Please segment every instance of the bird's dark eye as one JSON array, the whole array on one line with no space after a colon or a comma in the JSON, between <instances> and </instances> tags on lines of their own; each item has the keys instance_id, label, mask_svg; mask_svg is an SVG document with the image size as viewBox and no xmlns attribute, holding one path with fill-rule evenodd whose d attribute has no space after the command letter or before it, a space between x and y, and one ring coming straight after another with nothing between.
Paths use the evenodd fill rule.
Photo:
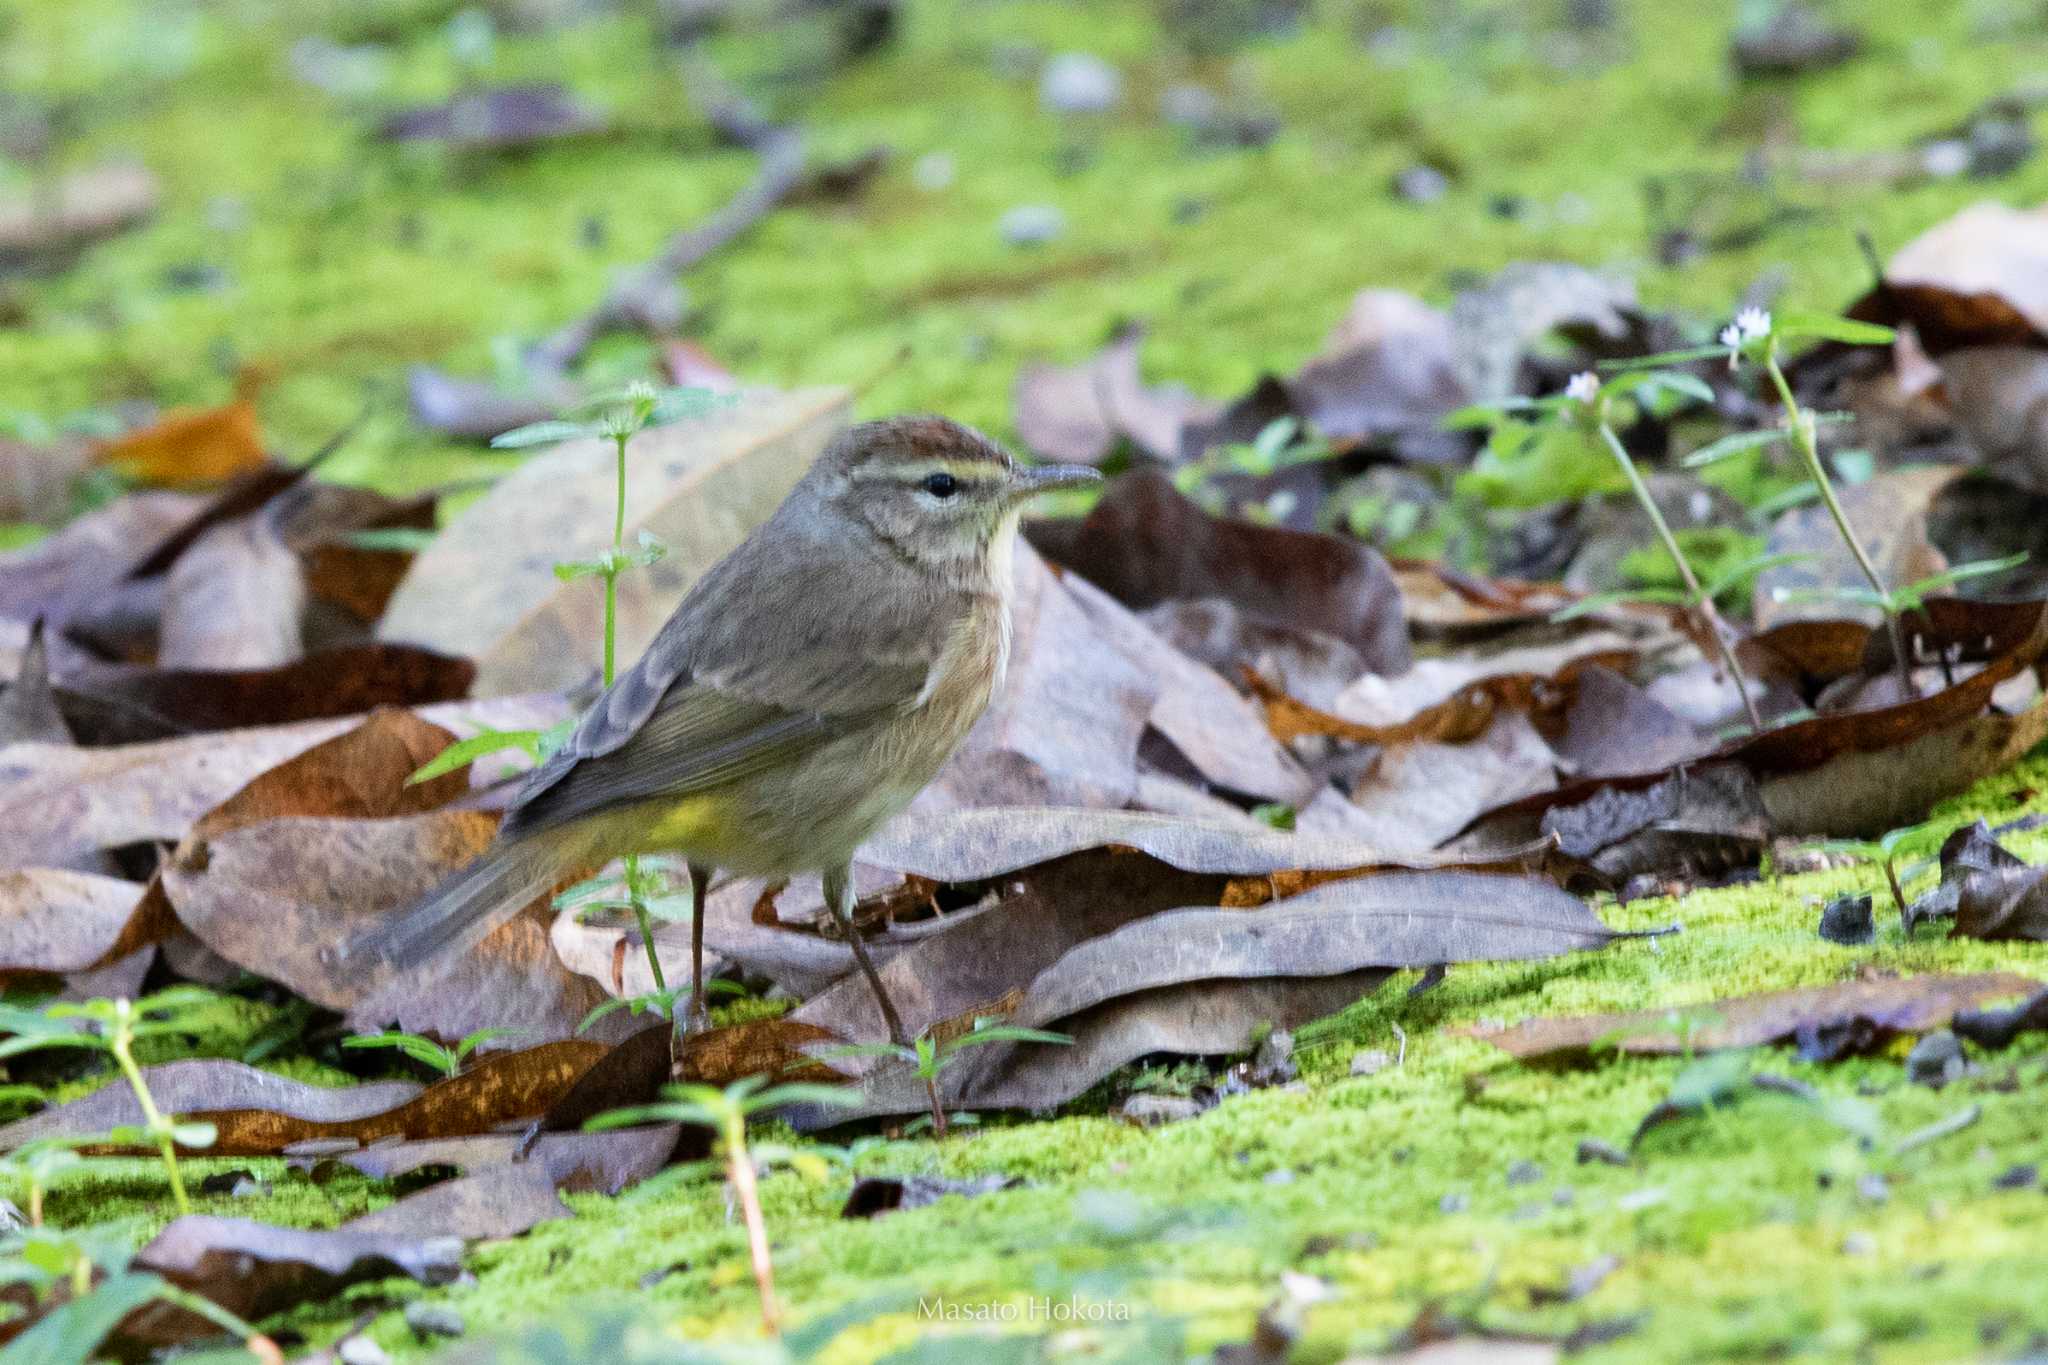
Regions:
<instances>
[{"instance_id":1,"label":"bird's dark eye","mask_svg":"<svg viewBox=\"0 0 2048 1365\"><path fill-rule=\"evenodd\" d=\"M921 482L921 488L926 492L938 498L947 498L953 496L958 489L958 482L953 475L943 472L935 472L926 476Z\"/></svg>"}]
</instances>

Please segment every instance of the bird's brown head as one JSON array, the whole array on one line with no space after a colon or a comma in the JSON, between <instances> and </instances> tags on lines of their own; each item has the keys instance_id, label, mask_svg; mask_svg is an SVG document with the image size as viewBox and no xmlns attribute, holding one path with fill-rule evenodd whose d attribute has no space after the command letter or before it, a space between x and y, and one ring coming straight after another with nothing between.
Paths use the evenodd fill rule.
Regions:
<instances>
[{"instance_id":1,"label":"bird's brown head","mask_svg":"<svg viewBox=\"0 0 2048 1365\"><path fill-rule=\"evenodd\" d=\"M949 573L965 565L1004 561L1023 506L1037 493L1094 483L1102 477L1097 470L1076 466L1030 466L1018 464L1002 446L970 428L937 416L913 416L857 424L838 438L818 461L809 478L824 501L870 532L898 556Z\"/></svg>"}]
</instances>

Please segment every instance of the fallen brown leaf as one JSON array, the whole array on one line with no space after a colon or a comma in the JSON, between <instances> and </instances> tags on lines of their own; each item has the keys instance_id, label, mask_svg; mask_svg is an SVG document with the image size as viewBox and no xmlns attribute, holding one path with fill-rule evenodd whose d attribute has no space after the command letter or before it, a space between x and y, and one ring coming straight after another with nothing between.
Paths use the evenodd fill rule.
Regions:
<instances>
[{"instance_id":1,"label":"fallen brown leaf","mask_svg":"<svg viewBox=\"0 0 2048 1365\"><path fill-rule=\"evenodd\" d=\"M207 531L171 565L164 588L156 662L163 668L224 670L274 668L294 662L303 654L302 618L306 597L303 573L296 555L286 546L267 510L223 523Z\"/></svg>"},{"instance_id":2,"label":"fallen brown leaf","mask_svg":"<svg viewBox=\"0 0 2048 1365\"><path fill-rule=\"evenodd\" d=\"M254 403L247 397L239 397L223 406L206 409L173 410L153 425L102 444L96 458L143 482L172 486L219 483L254 470L268 462Z\"/></svg>"},{"instance_id":3,"label":"fallen brown leaf","mask_svg":"<svg viewBox=\"0 0 2048 1365\"><path fill-rule=\"evenodd\" d=\"M708 1152L705 1130L657 1124L597 1133L547 1132L530 1143L516 1134L497 1134L387 1142L316 1157L293 1158L293 1164L317 1169L329 1161L377 1179L393 1178L426 1168L446 1167L476 1173L510 1163L523 1163L545 1172L554 1188L570 1192L592 1192L613 1195L662 1169L681 1153L691 1158Z\"/></svg>"},{"instance_id":4,"label":"fallen brown leaf","mask_svg":"<svg viewBox=\"0 0 2048 1365\"><path fill-rule=\"evenodd\" d=\"M267 821L196 842L162 872L162 886L181 922L219 956L279 982L320 1005L346 1012L352 1027L369 1031L392 1026L450 1041L486 1026L516 1028L532 1039L566 1038L605 997L596 984L561 965L549 942L545 902L509 921L471 949L398 976L372 972L335 950L365 933L481 853L495 833L496 816L476 811L448 811L417 816L368 820L292 818ZM630 1022L616 1013L592 1026L594 1038L615 1039L630 1031Z\"/></svg>"},{"instance_id":5,"label":"fallen brown leaf","mask_svg":"<svg viewBox=\"0 0 2048 1365\"><path fill-rule=\"evenodd\" d=\"M1346 538L1262 526L1210 516L1176 490L1165 474L1138 470L1115 481L1077 531L1039 548L1132 608L1142 609L1170 600L1225 598L1254 619L1329 634L1355 647L1374 673L1396 674L1405 671L1411 660L1398 589L1384 560L1368 546ZM1042 523L1026 528L1037 544Z\"/></svg>"},{"instance_id":6,"label":"fallen brown leaf","mask_svg":"<svg viewBox=\"0 0 2048 1365\"><path fill-rule=\"evenodd\" d=\"M2004 972L1967 975L1930 975L1845 981L1687 1005L1614 1014L1531 1019L1507 1028L1459 1027L1452 1032L1487 1041L1524 1060L1578 1055L1607 1046L1632 1054L1668 1055L1755 1046L1842 1027L1860 1019L1882 1033L1919 1032L1946 1024L1957 1011L2038 989L2038 981Z\"/></svg>"},{"instance_id":7,"label":"fallen brown leaf","mask_svg":"<svg viewBox=\"0 0 2048 1365\"><path fill-rule=\"evenodd\" d=\"M1111 453L1119 439L1127 439L1143 454L1172 465L1183 457L1182 431L1191 424L1212 421L1219 407L1176 386L1148 387L1141 381L1138 356L1144 329L1126 326L1099 353L1071 367L1031 363L1020 370L1013 394L1016 427L1026 446L1039 456L1064 462L1098 464Z\"/></svg>"},{"instance_id":8,"label":"fallen brown leaf","mask_svg":"<svg viewBox=\"0 0 2048 1365\"><path fill-rule=\"evenodd\" d=\"M355 1136L357 1125L402 1108L421 1094L421 1087L409 1081L376 1082L336 1088L312 1085L222 1058L169 1062L144 1068L145 1079L161 1111L186 1117L204 1115L220 1129L216 1146L207 1150L223 1155L272 1155L293 1142L316 1136ZM116 1127L141 1124L145 1119L130 1087L116 1083L0 1127L0 1150L10 1150L51 1136L79 1137L105 1133ZM374 1129L378 1136L402 1129Z\"/></svg>"},{"instance_id":9,"label":"fallen brown leaf","mask_svg":"<svg viewBox=\"0 0 2048 1365\"><path fill-rule=\"evenodd\" d=\"M156 177L143 167L129 162L114 162L63 175L48 194L19 194L0 213L0 262L22 262L63 258L98 240L124 230L151 217L161 195Z\"/></svg>"},{"instance_id":10,"label":"fallen brown leaf","mask_svg":"<svg viewBox=\"0 0 2048 1365\"><path fill-rule=\"evenodd\" d=\"M1849 316L1890 326L1911 323L1930 356L1937 356L1968 345L2040 345L2048 330L2048 208L2020 209L1987 200L1968 207L1904 245L1887 264L1883 280L1851 308Z\"/></svg>"},{"instance_id":11,"label":"fallen brown leaf","mask_svg":"<svg viewBox=\"0 0 2048 1365\"><path fill-rule=\"evenodd\" d=\"M99 749L83 749L43 744L14 744L0 750L0 768L9 780L0 790L0 868L67 865L80 856L139 842L176 843L199 818L257 775L356 725L354 717L310 721ZM543 728L561 718L566 708L559 697L531 696L480 702L447 703L422 710L422 717L458 730Z\"/></svg>"},{"instance_id":12,"label":"fallen brown leaf","mask_svg":"<svg viewBox=\"0 0 2048 1365\"><path fill-rule=\"evenodd\" d=\"M0 873L0 976L18 972L62 974L91 970L158 939L176 926L159 918L148 926L135 924L144 887L134 882L86 872L44 868L32 868Z\"/></svg>"}]
</instances>

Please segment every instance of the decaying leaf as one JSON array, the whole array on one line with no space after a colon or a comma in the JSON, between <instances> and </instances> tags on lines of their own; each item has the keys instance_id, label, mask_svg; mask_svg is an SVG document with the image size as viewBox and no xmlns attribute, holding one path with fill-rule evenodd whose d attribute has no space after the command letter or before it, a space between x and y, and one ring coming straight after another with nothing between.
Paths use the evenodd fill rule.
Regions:
<instances>
[{"instance_id":1,"label":"decaying leaf","mask_svg":"<svg viewBox=\"0 0 2048 1365\"><path fill-rule=\"evenodd\" d=\"M557 1196L554 1172L544 1163L507 1163L484 1167L460 1178L442 1182L378 1210L358 1216L345 1225L350 1231L420 1239L449 1236L470 1240L496 1240L520 1235L539 1223L573 1215Z\"/></svg>"},{"instance_id":2,"label":"decaying leaf","mask_svg":"<svg viewBox=\"0 0 2048 1365\"><path fill-rule=\"evenodd\" d=\"M0 695L0 746L18 741L69 744L74 738L52 690L49 676L48 641L43 621L39 618L32 626L15 678Z\"/></svg>"},{"instance_id":3,"label":"decaying leaf","mask_svg":"<svg viewBox=\"0 0 2048 1365\"><path fill-rule=\"evenodd\" d=\"M196 842L162 872L162 886L181 922L219 956L284 984L316 1003L347 1012L354 1025L371 1031L390 1026L452 1040L489 1025L520 1029L528 1039L566 1038L605 997L596 984L561 965L549 943L545 905L517 916L468 951L393 977L335 952L481 853L495 833L496 817L479 811L451 811L391 819L276 819ZM630 1026L615 1014L593 1026L593 1037L617 1038Z\"/></svg>"},{"instance_id":4,"label":"decaying leaf","mask_svg":"<svg viewBox=\"0 0 2048 1365\"><path fill-rule=\"evenodd\" d=\"M117 590L137 558L178 531L202 504L193 495L163 491L132 493L81 517L26 548L0 554L0 616L23 622L45 617L53 629L88 608L99 606Z\"/></svg>"},{"instance_id":5,"label":"decaying leaf","mask_svg":"<svg viewBox=\"0 0 2048 1365\"><path fill-rule=\"evenodd\" d=\"M18 195L0 213L0 263L60 260L102 238L120 232L151 217L161 194L156 177L143 167L129 162L113 162L66 174L46 193Z\"/></svg>"},{"instance_id":6,"label":"decaying leaf","mask_svg":"<svg viewBox=\"0 0 2048 1365\"><path fill-rule=\"evenodd\" d=\"M177 843L200 817L261 773L355 726L355 718L311 721L100 749L17 743L0 752L0 868L68 865L77 857L138 842ZM560 719L565 709L561 698L540 696L445 704L422 709L421 717L457 730L544 728Z\"/></svg>"},{"instance_id":7,"label":"decaying leaf","mask_svg":"<svg viewBox=\"0 0 2048 1365\"><path fill-rule=\"evenodd\" d=\"M1405 671L1411 659L1398 591L1384 559L1368 546L1347 538L1267 527L1211 516L1179 493L1164 474L1138 470L1115 481L1080 527L1038 548L1126 604L1140 610L1168 600L1226 599L1257 621L1327 633L1355 647L1373 672L1393 675Z\"/></svg>"},{"instance_id":8,"label":"decaying leaf","mask_svg":"<svg viewBox=\"0 0 2048 1365\"><path fill-rule=\"evenodd\" d=\"M1014 392L1015 425L1026 446L1041 457L1066 462L1096 464L1111 453L1119 439L1126 439L1141 452L1157 460L1175 464L1183 457L1182 432L1188 425L1212 420L1218 407L1177 386L1147 387L1140 378L1138 356L1143 328L1126 327L1098 354L1074 366L1027 365L1020 370Z\"/></svg>"},{"instance_id":9,"label":"decaying leaf","mask_svg":"<svg viewBox=\"0 0 2048 1365\"><path fill-rule=\"evenodd\" d=\"M92 970L158 939L175 925L159 921L146 925L136 923L143 887L132 881L86 872L44 868L0 872L0 975L17 972L64 974Z\"/></svg>"},{"instance_id":10,"label":"decaying leaf","mask_svg":"<svg viewBox=\"0 0 2048 1365\"><path fill-rule=\"evenodd\" d=\"M411 707L454 701L465 696L476 671L471 662L407 644L356 644L318 651L278 667L239 669L95 667L66 680L67 706L73 697L90 698L106 721L124 720L135 728L154 721L174 733L237 729L358 715L381 706Z\"/></svg>"},{"instance_id":11,"label":"decaying leaf","mask_svg":"<svg viewBox=\"0 0 2048 1365\"><path fill-rule=\"evenodd\" d=\"M257 513L211 528L171 566L164 590L157 659L162 667L184 669L263 669L290 664L303 654L302 616L305 604L304 576L297 557L284 543L271 516Z\"/></svg>"},{"instance_id":12,"label":"decaying leaf","mask_svg":"<svg viewBox=\"0 0 2048 1365\"><path fill-rule=\"evenodd\" d=\"M1775 831L1790 834L1869 835L1914 823L1936 802L2009 765L2048 733L2048 709L2030 682L2023 709L2012 715L1993 705L2001 686L2026 674L2036 674L2048 645L2048 610L2037 604L1928 603L1930 611L1913 625L1919 647L1936 656L1953 646L1977 658L1988 648L2000 651L1974 673L1932 694L1894 705L1815 716L1732 741L1698 760L1740 763L1755 776ZM1666 771L1593 781L1576 781L1498 806L1472 822L1483 838L1461 837L1461 847L1476 848L1496 839L1519 845L1534 836L1533 823L1552 807L1586 802L1601 785L1637 790L1672 776Z\"/></svg>"},{"instance_id":13,"label":"decaying leaf","mask_svg":"<svg viewBox=\"0 0 2048 1365\"><path fill-rule=\"evenodd\" d=\"M1931 356L1972 345L2039 345L2048 332L2048 217L2048 208L2020 209L1987 200L1966 209L1907 243L1887 263L1884 280L1849 311L1853 318L1894 326L1910 322Z\"/></svg>"},{"instance_id":14,"label":"decaying leaf","mask_svg":"<svg viewBox=\"0 0 2048 1365\"><path fill-rule=\"evenodd\" d=\"M422 814L445 805L469 791L469 766L465 765L414 785L408 778L456 740L452 732L405 710L388 707L375 710L356 728L318 744L253 779L197 821L187 838L203 841L246 826L288 817L386 818Z\"/></svg>"},{"instance_id":15,"label":"decaying leaf","mask_svg":"<svg viewBox=\"0 0 2048 1365\"><path fill-rule=\"evenodd\" d=\"M604 129L604 117L558 84L534 84L465 91L443 104L399 111L384 120L380 135L395 142L436 142L464 150L504 151L567 138L588 136Z\"/></svg>"},{"instance_id":16,"label":"decaying leaf","mask_svg":"<svg viewBox=\"0 0 2048 1365\"><path fill-rule=\"evenodd\" d=\"M267 460L254 403L244 395L224 405L210 409L172 411L151 426L103 444L97 452L98 459L144 482L173 486L220 483L264 465Z\"/></svg>"},{"instance_id":17,"label":"decaying leaf","mask_svg":"<svg viewBox=\"0 0 2048 1365\"><path fill-rule=\"evenodd\" d=\"M1757 577L1753 593L1755 622L1762 629L1792 620L1853 620L1874 624L1882 617L1878 608L1857 603L1839 594L1869 586L1825 506L1817 502L1783 512L1773 525L1766 548L1771 555L1796 554L1805 558L1765 569ZM1862 546L1889 585L1915 583L1948 567L1947 561L1928 540L1928 512L1935 498L1963 472L1959 468L1938 466L1886 472L1837 493Z\"/></svg>"},{"instance_id":18,"label":"decaying leaf","mask_svg":"<svg viewBox=\"0 0 2048 1365\"><path fill-rule=\"evenodd\" d=\"M1791 989L1697 1004L1616 1014L1533 1019L1505 1028L1464 1027L1454 1031L1490 1042L1522 1060L1580 1055L1609 1046L1626 1053L1662 1055L1756 1046L1799 1036L1804 1051L1808 1040L1859 1034L1865 1047L1893 1034L1919 1032L1945 1025L1957 1012L2038 989L2038 983L2027 977L2002 973L1878 978Z\"/></svg>"},{"instance_id":19,"label":"decaying leaf","mask_svg":"<svg viewBox=\"0 0 2048 1365\"><path fill-rule=\"evenodd\" d=\"M654 1174L679 1156L689 1159L704 1154L706 1131L672 1124L656 1124L596 1133L546 1132L530 1142L516 1134L499 1133L402 1141L384 1141L356 1149L293 1159L294 1163L316 1169L329 1161L377 1179L394 1178L424 1169L445 1167L480 1174L499 1166L522 1164L544 1172L552 1188L568 1192L594 1192L612 1195Z\"/></svg>"},{"instance_id":20,"label":"decaying leaf","mask_svg":"<svg viewBox=\"0 0 2048 1365\"><path fill-rule=\"evenodd\" d=\"M187 1117L203 1115L220 1129L216 1145L208 1150L221 1155L275 1154L291 1143L318 1136L354 1136L358 1124L403 1107L420 1095L421 1086L405 1081L373 1082L343 1087L315 1086L222 1058L175 1061L145 1068L144 1077L161 1111ZM84 1137L144 1123L144 1117L130 1087L116 1083L0 1127L0 1150L9 1150L49 1137Z\"/></svg>"}]
</instances>

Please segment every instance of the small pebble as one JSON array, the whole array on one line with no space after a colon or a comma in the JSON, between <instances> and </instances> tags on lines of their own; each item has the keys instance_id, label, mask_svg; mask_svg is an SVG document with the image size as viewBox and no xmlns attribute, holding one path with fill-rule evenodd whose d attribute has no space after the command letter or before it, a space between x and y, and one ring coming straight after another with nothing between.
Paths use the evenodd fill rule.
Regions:
<instances>
[{"instance_id":1,"label":"small pebble","mask_svg":"<svg viewBox=\"0 0 2048 1365\"><path fill-rule=\"evenodd\" d=\"M1907 1078L1914 1083L1939 1089L1962 1076L1967 1069L1967 1063L1958 1040L1951 1031L1944 1029L1927 1034L1915 1044L1906 1059Z\"/></svg>"},{"instance_id":2,"label":"small pebble","mask_svg":"<svg viewBox=\"0 0 2048 1365\"><path fill-rule=\"evenodd\" d=\"M1108 112L1121 101L1122 78L1116 67L1093 54L1070 52L1056 55L1046 63L1040 78L1040 102L1049 111L1070 114L1091 114Z\"/></svg>"},{"instance_id":3,"label":"small pebble","mask_svg":"<svg viewBox=\"0 0 2048 1365\"><path fill-rule=\"evenodd\" d=\"M403 1316L409 1327L419 1338L438 1337L461 1337L467 1329L461 1314L452 1308L422 1300L414 1300L406 1305Z\"/></svg>"},{"instance_id":4,"label":"small pebble","mask_svg":"<svg viewBox=\"0 0 2048 1365\"><path fill-rule=\"evenodd\" d=\"M1154 1094L1137 1094L1125 1099L1119 1114L1126 1121L1142 1127L1155 1127L1196 1117L1203 1111L1203 1106L1193 1098Z\"/></svg>"},{"instance_id":5,"label":"small pebble","mask_svg":"<svg viewBox=\"0 0 2048 1365\"><path fill-rule=\"evenodd\" d=\"M912 168L912 179L917 188L927 193L938 193L950 187L956 179L957 169L955 158L948 152L931 152L917 159Z\"/></svg>"},{"instance_id":6,"label":"small pebble","mask_svg":"<svg viewBox=\"0 0 2048 1365\"><path fill-rule=\"evenodd\" d=\"M1875 1173L1868 1173L1858 1179L1856 1188L1859 1196L1867 1202L1874 1204L1882 1204L1889 1201L1889 1185L1882 1175Z\"/></svg>"},{"instance_id":7,"label":"small pebble","mask_svg":"<svg viewBox=\"0 0 2048 1365\"><path fill-rule=\"evenodd\" d=\"M1844 1254L1862 1256L1874 1254L1877 1249L1876 1241L1870 1234L1863 1232L1855 1232L1845 1236L1840 1248Z\"/></svg>"},{"instance_id":8,"label":"small pebble","mask_svg":"<svg viewBox=\"0 0 2048 1365\"><path fill-rule=\"evenodd\" d=\"M352 1335L340 1340L334 1351L335 1358L342 1365L390 1365L391 1356L369 1338L359 1335Z\"/></svg>"},{"instance_id":9,"label":"small pebble","mask_svg":"<svg viewBox=\"0 0 2048 1365\"><path fill-rule=\"evenodd\" d=\"M1451 182L1448 176L1436 168L1428 165L1416 165L1403 170L1395 175L1392 187L1396 196L1408 202L1419 204L1431 204L1441 199L1451 190Z\"/></svg>"},{"instance_id":10,"label":"small pebble","mask_svg":"<svg viewBox=\"0 0 2048 1365\"><path fill-rule=\"evenodd\" d=\"M1468 1206L1468 1198L1464 1193L1452 1192L1442 1196L1439 1202L1439 1209L1442 1214L1454 1214L1464 1211Z\"/></svg>"},{"instance_id":11,"label":"small pebble","mask_svg":"<svg viewBox=\"0 0 2048 1365\"><path fill-rule=\"evenodd\" d=\"M1871 896L1867 894L1855 895L1838 896L1823 908L1818 927L1819 936L1827 941L1844 945L1863 945L1873 941L1875 933Z\"/></svg>"},{"instance_id":12,"label":"small pebble","mask_svg":"<svg viewBox=\"0 0 2048 1365\"><path fill-rule=\"evenodd\" d=\"M1298 1074L1294 1061L1294 1038L1292 1032L1276 1028L1260 1041L1252 1056L1248 1078L1254 1086L1275 1086L1294 1080Z\"/></svg>"},{"instance_id":13,"label":"small pebble","mask_svg":"<svg viewBox=\"0 0 2048 1365\"><path fill-rule=\"evenodd\" d=\"M1270 1185L1287 1185L1293 1183L1297 1177L1296 1172L1288 1168L1278 1168L1267 1173L1263 1178L1263 1183Z\"/></svg>"},{"instance_id":14,"label":"small pebble","mask_svg":"<svg viewBox=\"0 0 2048 1365\"><path fill-rule=\"evenodd\" d=\"M1554 1207L1568 1207L1575 1203L1576 1195L1575 1189L1571 1187L1558 1187L1552 1194L1551 1201Z\"/></svg>"},{"instance_id":15,"label":"small pebble","mask_svg":"<svg viewBox=\"0 0 2048 1365\"><path fill-rule=\"evenodd\" d=\"M1529 1222L1541 1217L1547 1210L1547 1205L1541 1202L1530 1202L1518 1206L1507 1215L1510 1222Z\"/></svg>"},{"instance_id":16,"label":"small pebble","mask_svg":"<svg viewBox=\"0 0 2048 1365\"><path fill-rule=\"evenodd\" d=\"M1018 206L1005 213L998 224L998 230L1004 242L1016 248L1043 245L1057 239L1065 230L1065 216L1056 206L1040 204Z\"/></svg>"},{"instance_id":17,"label":"small pebble","mask_svg":"<svg viewBox=\"0 0 2048 1365\"><path fill-rule=\"evenodd\" d=\"M1160 100L1160 112L1165 121L1176 126L1199 130L1212 124L1220 115L1220 102L1214 93L1196 84L1182 83L1169 86L1162 94Z\"/></svg>"},{"instance_id":18,"label":"small pebble","mask_svg":"<svg viewBox=\"0 0 2048 1365\"><path fill-rule=\"evenodd\" d=\"M1579 1141L1576 1151L1577 1162L1581 1165L1597 1162L1625 1167L1631 1164L1631 1158L1619 1149L1601 1140L1588 1138Z\"/></svg>"},{"instance_id":19,"label":"small pebble","mask_svg":"<svg viewBox=\"0 0 2048 1365\"><path fill-rule=\"evenodd\" d=\"M1508 1186L1520 1186L1534 1183L1542 1179L1545 1171L1540 1164L1527 1160L1518 1160L1509 1167L1506 1176Z\"/></svg>"},{"instance_id":20,"label":"small pebble","mask_svg":"<svg viewBox=\"0 0 2048 1365\"><path fill-rule=\"evenodd\" d=\"M1355 1077L1370 1076L1376 1074L1391 1064L1392 1059L1386 1051L1375 1049L1357 1051L1351 1058L1349 1068L1350 1074Z\"/></svg>"},{"instance_id":21,"label":"small pebble","mask_svg":"<svg viewBox=\"0 0 2048 1365\"><path fill-rule=\"evenodd\" d=\"M2023 1189L2033 1187L2038 1182L2038 1168L2030 1164L2015 1164L2000 1174L1993 1182L1995 1188L2004 1189Z\"/></svg>"}]
</instances>

